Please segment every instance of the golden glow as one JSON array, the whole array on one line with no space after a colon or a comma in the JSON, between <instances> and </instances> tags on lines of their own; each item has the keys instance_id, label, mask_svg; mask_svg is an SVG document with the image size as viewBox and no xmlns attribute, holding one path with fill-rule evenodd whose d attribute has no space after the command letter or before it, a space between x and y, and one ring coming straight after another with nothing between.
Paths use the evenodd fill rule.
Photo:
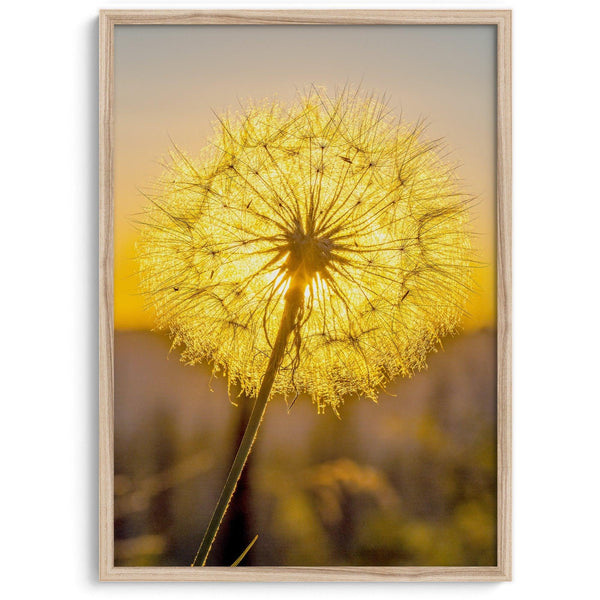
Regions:
<instances>
[{"instance_id":1,"label":"golden glow","mask_svg":"<svg viewBox=\"0 0 600 600\"><path fill-rule=\"evenodd\" d=\"M175 345L183 345L183 359L191 363L209 360L232 381L239 381L246 394L255 395L264 374L282 314L284 297L292 279L305 289L303 309L272 390L287 395L310 394L318 405L336 407L348 393L375 398L386 380L424 367L426 354L436 347L440 337L457 330L471 285L471 252L467 208L469 198L458 189L453 167L439 160L440 145L422 140L422 126L395 122L384 104L372 97L346 92L332 98L314 89L287 110L273 102L249 108L242 114L220 117L212 142L198 161L175 149L148 207L138 246L143 288L156 308L158 325L171 331Z\"/></svg>"}]
</instances>

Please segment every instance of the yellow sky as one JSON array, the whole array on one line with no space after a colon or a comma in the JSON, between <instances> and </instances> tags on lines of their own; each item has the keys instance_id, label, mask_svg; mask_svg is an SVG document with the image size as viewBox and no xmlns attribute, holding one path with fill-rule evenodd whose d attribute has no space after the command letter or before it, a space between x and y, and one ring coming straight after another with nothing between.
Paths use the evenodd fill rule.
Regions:
<instances>
[{"instance_id":1,"label":"yellow sky","mask_svg":"<svg viewBox=\"0 0 600 600\"><path fill-rule=\"evenodd\" d=\"M476 286L464 328L471 329L495 324L495 194L496 182L495 159L495 74L495 28L486 26L115 26L115 133L114 174L115 293L114 312L116 329L150 329L153 325L153 312L144 308L144 299L138 294L134 248L136 236L135 217L146 202L140 191L150 187L161 171L160 160L168 151L172 141L194 156L206 143L216 113L238 106L241 101L278 97L284 104L312 83L320 85L332 92L348 83L386 95L394 112L410 122L425 116L429 125L426 136L445 139L454 159L461 164L459 171L467 191L478 198L472 212L475 246L482 265L475 270Z\"/></svg>"}]
</instances>

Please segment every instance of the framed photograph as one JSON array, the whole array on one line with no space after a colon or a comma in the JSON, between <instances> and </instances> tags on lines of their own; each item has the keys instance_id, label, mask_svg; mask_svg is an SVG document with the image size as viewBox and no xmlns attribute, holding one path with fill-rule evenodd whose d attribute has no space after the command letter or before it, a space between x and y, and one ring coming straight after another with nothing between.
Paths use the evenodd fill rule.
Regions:
<instances>
[{"instance_id":1,"label":"framed photograph","mask_svg":"<svg viewBox=\"0 0 600 600\"><path fill-rule=\"evenodd\" d=\"M511 11L117 11L100 12L100 576L101 580L346 581L507 581L511 576Z\"/></svg>"}]
</instances>

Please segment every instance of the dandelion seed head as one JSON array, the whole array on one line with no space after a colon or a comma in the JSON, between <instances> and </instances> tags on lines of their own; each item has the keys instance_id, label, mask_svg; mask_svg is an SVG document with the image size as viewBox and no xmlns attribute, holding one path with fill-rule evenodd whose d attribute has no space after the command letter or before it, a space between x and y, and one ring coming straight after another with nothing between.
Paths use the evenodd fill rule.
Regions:
<instances>
[{"instance_id":1,"label":"dandelion seed head","mask_svg":"<svg viewBox=\"0 0 600 600\"><path fill-rule=\"evenodd\" d=\"M172 150L163 175L150 198L138 244L142 289L156 309L158 327L169 329L186 362L209 361L249 395L256 394L270 357L290 282L304 289L304 301L272 390L293 398L300 392L310 395L321 409L328 404L334 409L351 394L375 399L386 382L397 376L407 376L424 367L427 354L435 349L441 337L457 330L469 294L471 253L467 206L470 198L460 190L454 167L440 158L441 145L423 140L423 124L411 125L393 119L383 101L352 90L331 96L314 88L288 109L275 102L252 106L238 114L220 116L212 140L200 158L195 160L177 148Z\"/></svg>"}]
</instances>

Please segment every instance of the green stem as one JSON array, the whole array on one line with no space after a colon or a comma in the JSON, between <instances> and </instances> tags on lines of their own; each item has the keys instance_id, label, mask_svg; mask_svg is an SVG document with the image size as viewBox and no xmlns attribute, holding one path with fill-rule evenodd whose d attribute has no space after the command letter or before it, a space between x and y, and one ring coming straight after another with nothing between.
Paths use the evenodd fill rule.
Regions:
<instances>
[{"instance_id":1,"label":"green stem","mask_svg":"<svg viewBox=\"0 0 600 600\"><path fill-rule=\"evenodd\" d=\"M292 281L286 295L282 318L265 374L263 379L245 431L226 481L200 546L192 563L192 567L198 563L205 566L208 555L240 477L255 440L266 409L272 386L284 356L287 345L288 339L295 326L298 314L303 302L303 290Z\"/></svg>"}]
</instances>

